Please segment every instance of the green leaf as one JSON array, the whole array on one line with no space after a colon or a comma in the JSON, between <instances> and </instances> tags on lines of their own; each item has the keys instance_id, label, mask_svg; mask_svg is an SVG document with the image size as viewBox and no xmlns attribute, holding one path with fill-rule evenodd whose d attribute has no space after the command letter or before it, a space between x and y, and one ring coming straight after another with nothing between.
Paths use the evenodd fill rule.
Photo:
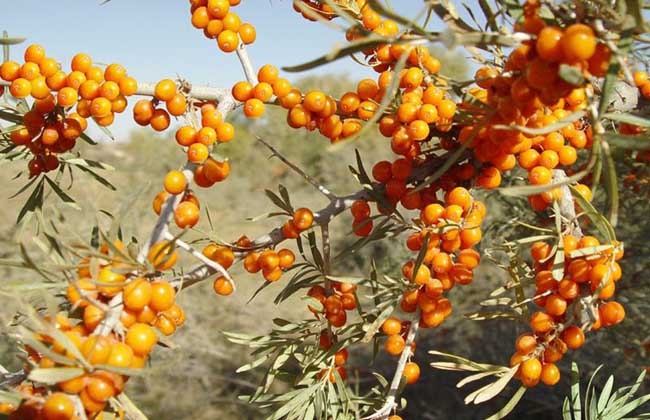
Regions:
<instances>
[{"instance_id":1,"label":"green leaf","mask_svg":"<svg viewBox=\"0 0 650 420\"><path fill-rule=\"evenodd\" d=\"M629 113L623 113L611 112L609 113L605 113L602 117L609 120L616 121L633 125L643 127L650 127L650 119L647 118L641 115Z\"/></svg>"},{"instance_id":2,"label":"green leaf","mask_svg":"<svg viewBox=\"0 0 650 420\"><path fill-rule=\"evenodd\" d=\"M601 392L597 405L598 409L598 413L602 413L605 409L610 398L614 382L614 378L611 374L608 379Z\"/></svg>"},{"instance_id":3,"label":"green leaf","mask_svg":"<svg viewBox=\"0 0 650 420\"><path fill-rule=\"evenodd\" d=\"M42 208L43 201L44 183L44 179L42 178L38 182L32 193L23 206L20 211L17 218L17 224L21 221L26 214L30 213Z\"/></svg>"},{"instance_id":4,"label":"green leaf","mask_svg":"<svg viewBox=\"0 0 650 420\"><path fill-rule=\"evenodd\" d=\"M64 203L77 210L81 210L80 206L76 204L75 200L68 195L53 181L47 176L45 174L44 178L48 183L52 189L56 194Z\"/></svg>"},{"instance_id":5,"label":"green leaf","mask_svg":"<svg viewBox=\"0 0 650 420\"><path fill-rule=\"evenodd\" d=\"M22 402L22 398L19 393L4 391L5 390L0 390L0 402L5 403L11 404L15 407L19 407L21 400Z\"/></svg>"},{"instance_id":6,"label":"green leaf","mask_svg":"<svg viewBox=\"0 0 650 420\"><path fill-rule=\"evenodd\" d=\"M83 369L79 368L39 368L32 370L29 374L28 379L33 381L50 385L53 385L59 382L66 381L80 376L85 373Z\"/></svg>"},{"instance_id":7,"label":"green leaf","mask_svg":"<svg viewBox=\"0 0 650 420\"><path fill-rule=\"evenodd\" d=\"M606 238L608 243L612 243L616 238L615 231L607 219L594 208L592 204L583 197L575 187L569 185L574 199L596 227L601 234Z\"/></svg>"},{"instance_id":8,"label":"green leaf","mask_svg":"<svg viewBox=\"0 0 650 420\"><path fill-rule=\"evenodd\" d=\"M547 134L559 130L580 119L586 115L586 111L577 111L568 115L558 122L539 128L532 128L516 125L501 125L503 124L494 125L494 129L502 129L518 131L522 132L522 133L534 136Z\"/></svg>"},{"instance_id":9,"label":"green leaf","mask_svg":"<svg viewBox=\"0 0 650 420\"><path fill-rule=\"evenodd\" d=\"M498 412L487 418L486 420L499 420L505 418L516 406L519 402L528 388L521 386L515 393L505 406L501 408Z\"/></svg>"},{"instance_id":10,"label":"green leaf","mask_svg":"<svg viewBox=\"0 0 650 420\"><path fill-rule=\"evenodd\" d=\"M643 135L625 135L611 132L607 132L603 134L603 139L608 142L611 146L623 149L630 150L645 150L650 149L650 137Z\"/></svg>"},{"instance_id":11,"label":"green leaf","mask_svg":"<svg viewBox=\"0 0 650 420\"><path fill-rule=\"evenodd\" d=\"M77 166L79 169L88 174L93 178L99 182L99 183L112 190L115 191L117 190L115 186L107 180L95 172L88 168L83 166Z\"/></svg>"},{"instance_id":12,"label":"green leaf","mask_svg":"<svg viewBox=\"0 0 650 420\"><path fill-rule=\"evenodd\" d=\"M4 36L6 37L0 38L0 45L6 46L19 44L25 41L27 39L25 38L19 38L15 37L11 38ZM5 34L6 36L6 32L5 30Z\"/></svg>"}]
</instances>

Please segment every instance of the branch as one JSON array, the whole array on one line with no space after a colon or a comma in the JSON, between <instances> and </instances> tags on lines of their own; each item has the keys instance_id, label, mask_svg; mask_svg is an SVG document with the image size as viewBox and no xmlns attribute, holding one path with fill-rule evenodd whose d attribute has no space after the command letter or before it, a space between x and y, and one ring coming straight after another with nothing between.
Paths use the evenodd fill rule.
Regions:
<instances>
[{"instance_id":1,"label":"branch","mask_svg":"<svg viewBox=\"0 0 650 420\"><path fill-rule=\"evenodd\" d=\"M336 196L314 178L306 173L295 164L289 160L284 156L275 148L260 137L256 135L256 139L272 151L272 155L278 158L290 168L301 176L309 183L329 199L332 200L336 199Z\"/></svg>"},{"instance_id":2,"label":"branch","mask_svg":"<svg viewBox=\"0 0 650 420\"><path fill-rule=\"evenodd\" d=\"M397 406L396 399L399 386L402 380L404 370L407 362L411 355L411 348L419 327L419 320L414 320L411 324L407 338L405 347L399 359L395 373L391 383L385 404L375 413L367 417L362 418L361 420L386 420L393 409Z\"/></svg>"},{"instance_id":3,"label":"branch","mask_svg":"<svg viewBox=\"0 0 650 420\"><path fill-rule=\"evenodd\" d=\"M175 238L170 232L166 232L164 238L167 240L174 240L176 245L181 248L188 252L193 256L201 261L207 266L216 272L218 272L225 277L232 286L234 291L236 286L233 280L227 270L223 266L216 262L208 258L203 254L195 249L184 241Z\"/></svg>"}]
</instances>

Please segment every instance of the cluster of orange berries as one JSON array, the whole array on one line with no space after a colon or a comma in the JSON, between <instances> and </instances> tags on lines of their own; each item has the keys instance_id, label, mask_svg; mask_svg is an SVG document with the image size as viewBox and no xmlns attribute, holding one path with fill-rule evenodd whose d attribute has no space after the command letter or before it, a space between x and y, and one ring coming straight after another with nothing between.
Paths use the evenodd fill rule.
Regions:
<instances>
[{"instance_id":1,"label":"cluster of orange berries","mask_svg":"<svg viewBox=\"0 0 650 420\"><path fill-rule=\"evenodd\" d=\"M164 335L170 335L185 322L185 312L175 303L176 291L171 284L163 280L153 280L132 274L120 274L134 268L112 249L122 252L127 251L120 240L114 242L112 248L107 245L102 246L99 269L96 280L92 278L89 259L82 260L77 269L77 279L73 280L66 290L66 296L70 306L69 314L81 311L79 319L69 318L60 312L55 320L45 319L67 338L67 345L48 335L40 334L36 337L51 351L61 357L68 359L70 363L60 363L28 346L28 371L34 367L47 368L74 366L84 366L75 354L81 354L90 367L80 376L59 382L50 394L45 387L41 391L45 401L41 403L31 399L27 400L12 414L13 418L75 419L75 407L71 397L79 398L87 415L93 415L102 411L109 399L121 393L129 376L115 373L111 368L139 369L145 366L149 355L159 340L154 328ZM149 259L159 271L172 268L178 256L166 243L162 242L152 247ZM105 335L100 332L108 314L104 310L119 293L122 298L123 308L119 316L120 333L111 332Z\"/></svg>"},{"instance_id":2,"label":"cluster of orange berries","mask_svg":"<svg viewBox=\"0 0 650 420\"><path fill-rule=\"evenodd\" d=\"M429 240L420 267L415 268L415 260L411 259L404 264L402 272L405 278L414 283L414 287L405 292L400 307L404 312L414 312L419 308L422 315L421 326L426 327L437 327L451 312L451 306L448 300L442 297L443 293L450 290L455 284L466 285L473 281L473 271L480 263L480 255L472 247L480 241L481 237L480 225L484 216L484 206L478 201L471 203L468 191L458 186L447 195L445 207L438 203L428 205L421 212L421 222L427 226L419 232L415 232L408 237L406 243L408 249L414 252L422 252L425 241ZM468 205L457 204L459 196Z\"/></svg>"},{"instance_id":3,"label":"cluster of orange berries","mask_svg":"<svg viewBox=\"0 0 650 420\"><path fill-rule=\"evenodd\" d=\"M622 271L617 261L623 257L623 247L615 242L609 250L590 252L601 245L597 238L590 236L578 237L566 234L562 239L564 256L564 272L560 280L553 277L553 267L557 262L552 248L547 242L535 242L530 249L534 261L536 289L534 303L544 310L533 313L530 319L530 326L533 332L520 335L515 344L516 352L511 359L511 366L519 366L517 376L526 387L536 386L540 381L547 385L555 385L560 379L560 372L555 363L561 359L568 349L574 350L583 346L586 330L596 331L602 327L609 327L619 323L625 318L625 310L621 304L610 299L614 296L616 283L622 278ZM585 255L570 257L573 252L583 250ZM590 297L595 295L596 300L592 302Z\"/></svg>"},{"instance_id":4,"label":"cluster of orange berries","mask_svg":"<svg viewBox=\"0 0 650 420\"><path fill-rule=\"evenodd\" d=\"M174 210L174 220L177 226L182 229L194 227L198 223L200 215L200 202L196 195L188 188L187 178L183 172L179 170L172 170L167 173L163 181L164 190L157 194L153 201L152 207L155 213L160 215L164 204L168 199L170 195L178 195L182 194L182 198ZM198 167L194 175L194 180L197 185L201 187L208 187L227 178L230 172L230 165L228 160L221 162L209 156L202 165Z\"/></svg>"},{"instance_id":5,"label":"cluster of orange berries","mask_svg":"<svg viewBox=\"0 0 650 420\"><path fill-rule=\"evenodd\" d=\"M577 162L578 150L591 147L593 136L591 128L585 121L579 120L567 124L560 129L539 135L528 135L520 131L507 129L505 125L513 125L536 129L547 127L567 118L571 113L586 109L588 96L594 93L591 85L575 86L561 79L558 74L559 63L568 64L584 73L601 76L609 61L609 51L604 44L598 43L591 28L583 24L572 24L564 30L551 26L545 27L542 20L536 17L538 2L527 2L525 22L533 21L537 24L524 23L524 29L537 36L536 40L526 41L509 55L502 74L495 68L485 67L478 70L475 77L478 87L470 89L469 93L475 100L489 105L495 112L483 127L473 124L463 126L458 135L458 142L472 149L477 160L484 164L477 182L485 188L495 188L500 185L502 172L512 169L518 164L529 172L528 181L534 185L543 185L551 183L553 179L552 170L559 166L570 167ZM534 209L540 211L562 196L559 188L537 195L531 195L529 201ZM481 106L464 102L463 107L470 112Z\"/></svg>"},{"instance_id":6,"label":"cluster of orange berries","mask_svg":"<svg viewBox=\"0 0 650 420\"><path fill-rule=\"evenodd\" d=\"M308 292L308 296L318 300L323 307L322 312L310 305L309 310L317 317L323 314L331 326L338 328L343 327L347 321L346 311L356 310L357 304L355 293L356 289L356 285L348 283L336 282L332 282L332 286L329 295L327 290L323 287L319 285L312 286Z\"/></svg>"},{"instance_id":7,"label":"cluster of orange berries","mask_svg":"<svg viewBox=\"0 0 650 420\"><path fill-rule=\"evenodd\" d=\"M92 117L99 126L107 126L113 123L115 113L122 113L127 105L127 97L137 93L137 80L127 76L126 70L120 64L112 64L103 69L94 65L91 56L82 53L75 55L71 61L71 73L66 73L55 59L46 56L45 49L39 45L30 45L24 52L24 65L14 61L6 61L0 67L0 79L10 83L9 92L14 98L21 99L31 96L34 100L30 110L23 117L22 125L10 132L10 139L16 146L26 146L35 157L27 164L31 176L57 169L59 165L58 154L71 150L88 125L87 118ZM76 104L76 112L71 111Z\"/></svg>"},{"instance_id":8,"label":"cluster of orange berries","mask_svg":"<svg viewBox=\"0 0 650 420\"><path fill-rule=\"evenodd\" d=\"M246 117L251 118L258 118L262 116L265 110L265 103L270 102L274 96L281 101L290 94L297 94L287 79L280 78L278 69L272 65L268 64L261 67L258 72L258 83L254 86L250 83L246 81L242 81L235 84L232 89L232 94L235 99L244 103L243 111Z\"/></svg>"},{"instance_id":9,"label":"cluster of orange berries","mask_svg":"<svg viewBox=\"0 0 650 420\"><path fill-rule=\"evenodd\" d=\"M385 349L387 353L393 356L401 355L406 347L407 336L411 326L411 321L401 321L397 318L391 317L384 321L381 327L382 333L386 335L387 339L385 343ZM407 384L413 384L418 381L420 374L420 367L414 362L407 362L404 368L403 375L406 379ZM415 352L416 344L414 341L411 345L411 355Z\"/></svg>"},{"instance_id":10,"label":"cluster of orange berries","mask_svg":"<svg viewBox=\"0 0 650 420\"><path fill-rule=\"evenodd\" d=\"M279 280L285 271L291 268L295 261L295 254L289 249L282 249L278 251L271 249L267 249L260 252L251 252L246 255L243 262L245 270L250 273L257 273L261 271L265 280L269 282L274 282Z\"/></svg>"},{"instance_id":11,"label":"cluster of orange berries","mask_svg":"<svg viewBox=\"0 0 650 420\"><path fill-rule=\"evenodd\" d=\"M163 79L157 83L155 87L153 100L144 99L140 100L134 105L133 116L135 122L141 126L150 126L156 131L164 131L171 125L171 119L170 115L177 117L186 113L188 105L188 101L186 96L182 90L178 88L175 82L169 79ZM159 102L164 102L166 109L156 107Z\"/></svg>"},{"instance_id":12,"label":"cluster of orange berries","mask_svg":"<svg viewBox=\"0 0 650 420\"><path fill-rule=\"evenodd\" d=\"M191 23L195 28L203 30L205 36L209 39L216 39L219 47L223 52L229 53L235 51L240 44L240 39L243 44L252 44L256 38L256 31L254 26L248 23L242 23L240 17L230 9L231 7L239 5L242 0L190 0L191 10Z\"/></svg>"}]
</instances>

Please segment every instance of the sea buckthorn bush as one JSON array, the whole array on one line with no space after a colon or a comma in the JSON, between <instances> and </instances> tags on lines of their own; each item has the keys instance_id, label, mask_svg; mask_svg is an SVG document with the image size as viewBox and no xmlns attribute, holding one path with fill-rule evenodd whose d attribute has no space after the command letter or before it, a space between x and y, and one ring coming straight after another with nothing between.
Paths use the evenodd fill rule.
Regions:
<instances>
[{"instance_id":1,"label":"sea buckthorn bush","mask_svg":"<svg viewBox=\"0 0 650 420\"><path fill-rule=\"evenodd\" d=\"M240 61L243 79L223 88L197 86L179 76L155 81L139 80L120 64L99 64L87 53L77 53L68 64L59 62L40 45L16 46L22 40L5 36L0 43L24 54L14 62L6 53L0 68L0 138L2 159L27 163L22 191L33 190L16 216L19 229L35 229L33 244L14 244L21 259L0 262L46 280L12 287L18 309L10 333L20 352L20 371L1 370L0 411L13 419L146 418L127 395L129 383L157 363L156 354L175 350L172 338L192 315L193 307L178 300L191 288L212 288L214 306L235 298L245 271L255 280L254 299L268 287L276 292L273 303L302 314L294 319L270 316L273 327L266 335L226 331L219 338L250 352L250 360L236 372L262 378L243 399L274 418L325 419L381 419L424 418L401 397L417 400L416 385L441 369L465 372L457 387L482 383L464 397L465 404L481 404L503 394L513 394L491 419L507 417L531 387L562 387L567 354L580 361L582 349L640 312L625 292L633 282L625 264L628 227L623 217L621 195L644 192L650 174L645 132L650 125L645 101L650 98L642 7L633 1L616 8L590 2L480 2L481 16L459 14L452 2L424 4L424 13L402 16L379 0L293 0L293 9L307 20L339 27L343 45L302 65L287 67L288 62L254 63L246 50L259 34L236 10L242 0L189 0L187 22L203 34L222 58ZM62 224L74 231L79 225L44 211L44 202L54 199L78 207L64 179L81 173L106 187L117 189L99 172L111 166L81 156L98 144L89 135L91 123L105 132L128 108L135 124L163 134L184 162L154 180L157 190L146 209L151 232L140 238L124 233L123 218L134 202L127 199L94 225L89 243L78 230L74 241L60 234ZM258 218L272 228L260 235L243 231L230 238L217 234L222 222L206 204L206 196L251 163L229 153L245 134L255 134L255 149L278 160L283 171L296 176L326 203L307 202L283 185L264 191L274 210ZM298 136L311 132L309 149L349 156L352 191L338 195L302 162L294 161L251 120L277 118ZM452 328L490 320L516 326L521 335L493 338L514 350L471 360L466 347L443 353L434 343ZM304 88L289 75L350 56L363 68L342 93L323 85ZM461 48L472 61L473 77L458 78L445 70L451 64L432 44ZM645 401L621 408L618 400L600 397L598 418L623 418ZM367 141L385 157L369 159L349 144ZM468 300L478 300L479 309L456 318ZM390 375L365 360L377 357L387 360ZM30 245L49 257L47 263L34 262ZM390 248L395 261L381 261L380 244ZM21 288L43 292L29 300L20 297ZM574 394L562 414L576 416ZM260 199L241 195L248 211ZM350 258L367 259L350 272ZM434 16L448 28L437 31ZM504 271L497 282L488 272ZM220 212L233 210L222 200Z\"/></svg>"}]
</instances>

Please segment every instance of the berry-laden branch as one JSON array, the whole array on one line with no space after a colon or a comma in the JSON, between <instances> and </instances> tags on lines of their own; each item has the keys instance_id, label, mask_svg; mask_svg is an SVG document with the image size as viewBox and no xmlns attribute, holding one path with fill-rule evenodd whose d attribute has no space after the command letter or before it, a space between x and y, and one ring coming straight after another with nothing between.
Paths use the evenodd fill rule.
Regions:
<instances>
[{"instance_id":1,"label":"berry-laden branch","mask_svg":"<svg viewBox=\"0 0 650 420\"><path fill-rule=\"evenodd\" d=\"M414 320L411 324L407 337L404 349L401 354L393 377L388 392L384 405L375 413L360 420L386 420L390 414L397 406L396 399L400 384L404 376L404 371L408 361L412 354L412 346L415 340L419 326L419 320Z\"/></svg>"}]
</instances>

